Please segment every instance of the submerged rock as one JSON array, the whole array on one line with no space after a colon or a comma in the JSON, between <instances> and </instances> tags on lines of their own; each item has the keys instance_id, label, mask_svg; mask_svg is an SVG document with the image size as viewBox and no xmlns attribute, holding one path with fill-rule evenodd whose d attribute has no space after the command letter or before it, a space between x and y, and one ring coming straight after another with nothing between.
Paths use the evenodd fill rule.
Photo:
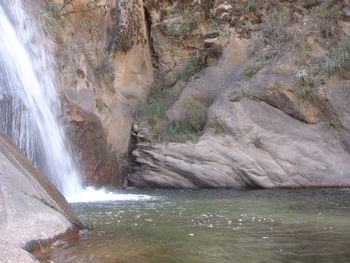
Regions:
<instances>
[{"instance_id":1,"label":"submerged rock","mask_svg":"<svg viewBox=\"0 0 350 263\"><path fill-rule=\"evenodd\" d=\"M36 170L13 142L5 135L0 132L0 242L1 260L5 260L5 262L34 262L22 248L34 247L36 242L38 244L45 240L54 240L55 237L60 236L71 230L82 228L82 225L64 198L50 182Z\"/></svg>"}]
</instances>

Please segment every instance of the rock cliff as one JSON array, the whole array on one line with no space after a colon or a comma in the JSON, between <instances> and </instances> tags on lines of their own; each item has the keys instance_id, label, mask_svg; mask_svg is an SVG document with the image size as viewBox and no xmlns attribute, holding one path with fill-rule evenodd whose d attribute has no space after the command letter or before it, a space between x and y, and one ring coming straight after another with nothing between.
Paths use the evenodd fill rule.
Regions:
<instances>
[{"instance_id":1,"label":"rock cliff","mask_svg":"<svg viewBox=\"0 0 350 263\"><path fill-rule=\"evenodd\" d=\"M121 185L128 171L127 167L130 160L131 174L128 179L130 185L141 187L286 187L349 186L349 119L350 5L348 0L331 1L239 0L146 0L120 1L98 0L46 0L40 16L47 35L56 48L59 74L66 111L63 117L85 173L85 182ZM133 151L133 160L127 155Z\"/></svg>"},{"instance_id":2,"label":"rock cliff","mask_svg":"<svg viewBox=\"0 0 350 263\"><path fill-rule=\"evenodd\" d=\"M55 49L58 65L57 70L65 112L63 118L76 153L77 159L81 166L85 183L121 186L127 173L127 163L123 160L128 151L132 121L132 112L146 98L149 88L153 81L153 69L148 39L148 30L142 0L118 1L105 0L101 1L83 0L43 0L38 12L45 34Z\"/></svg>"},{"instance_id":3,"label":"rock cliff","mask_svg":"<svg viewBox=\"0 0 350 263\"><path fill-rule=\"evenodd\" d=\"M130 184L138 187L203 188L350 187L349 123L349 90L350 46L349 1L292 1L233 1L145 1L152 19L151 34L160 77L147 104L142 107L136 120L135 131L139 144L133 154L136 162L134 172L129 178Z\"/></svg>"}]
</instances>

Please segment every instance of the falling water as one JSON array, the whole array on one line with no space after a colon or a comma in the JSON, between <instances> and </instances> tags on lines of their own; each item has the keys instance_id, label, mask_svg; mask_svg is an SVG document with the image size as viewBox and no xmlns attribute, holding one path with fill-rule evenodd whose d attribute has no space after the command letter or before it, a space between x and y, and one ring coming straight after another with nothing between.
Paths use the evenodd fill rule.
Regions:
<instances>
[{"instance_id":1,"label":"falling water","mask_svg":"<svg viewBox=\"0 0 350 263\"><path fill-rule=\"evenodd\" d=\"M114 200L143 200L149 198L143 195L119 194L108 192L104 189L96 190L90 187L84 189L78 172L73 161L70 148L62 127L57 118L62 113L56 89L55 76L55 63L50 51L46 46L35 23L24 11L22 0L0 0L0 129L10 136L39 170L48 177L51 181L70 202L84 202Z\"/></svg>"},{"instance_id":2,"label":"falling water","mask_svg":"<svg viewBox=\"0 0 350 263\"><path fill-rule=\"evenodd\" d=\"M39 170L48 177L51 181L68 199L81 192L82 188L79 175L73 163L63 129L57 120L57 116L61 113L60 105L55 87L53 66L54 62L49 50L44 45L39 32L35 25L25 12L20 0L0 0L0 114L0 128L12 138Z\"/></svg>"}]
</instances>

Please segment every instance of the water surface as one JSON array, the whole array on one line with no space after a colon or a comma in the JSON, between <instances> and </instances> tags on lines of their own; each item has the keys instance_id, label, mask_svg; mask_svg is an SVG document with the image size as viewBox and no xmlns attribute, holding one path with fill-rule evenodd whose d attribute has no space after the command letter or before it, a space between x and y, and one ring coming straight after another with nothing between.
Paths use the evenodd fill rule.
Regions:
<instances>
[{"instance_id":1,"label":"water surface","mask_svg":"<svg viewBox=\"0 0 350 263\"><path fill-rule=\"evenodd\" d=\"M100 262L109 263L240 263L311 262L326 263L350 262L350 190L322 189L324 190L262 190L248 191L224 190L178 191L163 190L143 191L128 191L123 193L144 195L151 197L138 200L72 204L82 221L92 229L81 233L79 240L66 243L57 243L50 257L56 263Z\"/></svg>"}]
</instances>

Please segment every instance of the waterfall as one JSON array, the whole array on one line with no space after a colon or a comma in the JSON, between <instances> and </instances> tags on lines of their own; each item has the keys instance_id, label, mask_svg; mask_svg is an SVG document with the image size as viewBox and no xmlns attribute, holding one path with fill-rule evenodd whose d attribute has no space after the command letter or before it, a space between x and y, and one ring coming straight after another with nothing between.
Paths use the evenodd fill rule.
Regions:
<instances>
[{"instance_id":1,"label":"waterfall","mask_svg":"<svg viewBox=\"0 0 350 263\"><path fill-rule=\"evenodd\" d=\"M0 0L0 129L10 136L33 163L60 191L68 200L82 192L81 180L71 156L69 145L65 137L63 128L57 119L61 112L55 81L54 62L52 51L45 46L35 22L25 12L21 0Z\"/></svg>"},{"instance_id":2,"label":"waterfall","mask_svg":"<svg viewBox=\"0 0 350 263\"><path fill-rule=\"evenodd\" d=\"M53 183L69 202L84 202L122 200L146 200L150 196L130 194L119 194L112 192L108 192L104 189L97 190L91 187L83 188L78 170L75 166L69 144L65 136L64 130L58 119L62 112L56 88L57 84L55 80L55 61L52 55L52 50L45 46L38 27L35 22L25 11L22 0L0 0L0 129L10 136L38 169Z\"/></svg>"}]
</instances>

